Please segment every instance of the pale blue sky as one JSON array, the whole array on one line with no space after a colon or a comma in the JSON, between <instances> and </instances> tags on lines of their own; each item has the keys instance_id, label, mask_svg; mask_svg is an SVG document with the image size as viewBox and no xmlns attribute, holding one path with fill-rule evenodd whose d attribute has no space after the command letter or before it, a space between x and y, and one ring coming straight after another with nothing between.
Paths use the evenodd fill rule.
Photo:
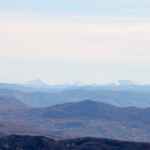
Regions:
<instances>
[{"instance_id":1,"label":"pale blue sky","mask_svg":"<svg viewBox=\"0 0 150 150\"><path fill-rule=\"evenodd\" d=\"M150 1L148 0L41 0L3 0L5 1L0 0L0 10L9 11L22 11L29 12L27 11L42 13L46 13L56 15L68 14L81 15L89 15L94 16L92 15L111 16L150 16Z\"/></svg>"},{"instance_id":2,"label":"pale blue sky","mask_svg":"<svg viewBox=\"0 0 150 150\"><path fill-rule=\"evenodd\" d=\"M0 66L1 70L0 77L0 82L21 82L38 78L45 80L51 83L64 83L77 82L77 81L85 83L101 83L112 82L123 79L134 80L140 82L150 83L150 33L150 0L52 0L54 1L48 0L0 0Z\"/></svg>"}]
</instances>

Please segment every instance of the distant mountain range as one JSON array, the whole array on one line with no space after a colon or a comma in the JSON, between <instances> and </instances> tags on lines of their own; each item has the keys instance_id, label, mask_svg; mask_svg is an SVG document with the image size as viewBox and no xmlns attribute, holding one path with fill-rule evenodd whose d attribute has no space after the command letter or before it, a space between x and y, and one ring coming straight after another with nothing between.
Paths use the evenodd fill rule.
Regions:
<instances>
[{"instance_id":1,"label":"distant mountain range","mask_svg":"<svg viewBox=\"0 0 150 150\"><path fill-rule=\"evenodd\" d=\"M120 140L137 141L150 142L150 125L149 127L150 119L149 115L150 113L150 108L145 108L145 109L133 107L125 107L123 108L100 102L89 100L83 100L85 101L71 103L67 103L53 106L44 108L31 108L23 109L15 111L0 111L0 131L1 135L20 134L37 135L51 137L58 139L70 138L87 137L96 137L116 139Z\"/></svg>"},{"instance_id":2,"label":"distant mountain range","mask_svg":"<svg viewBox=\"0 0 150 150\"><path fill-rule=\"evenodd\" d=\"M40 81L34 81L27 84L20 85L16 84L10 84L0 83L0 135L7 135L14 134L25 135L23 134L32 135L38 135L50 137L58 139L85 137L94 137L109 138L122 140L150 142L150 125L149 127L150 119L150 86L135 85L128 81L121 81L121 84L117 85L107 85L102 86L98 85L64 85L50 86Z\"/></svg>"},{"instance_id":3,"label":"distant mountain range","mask_svg":"<svg viewBox=\"0 0 150 150\"><path fill-rule=\"evenodd\" d=\"M121 85L114 86L110 85L106 85L102 86L98 85L87 85L81 86L77 85L56 85L50 86L46 84L41 81L31 81L30 84L19 85L15 84L0 84L0 96L5 94L10 96L14 99L16 99L24 103L29 106L34 107L46 107L58 104L62 104L68 102L76 102L81 101L85 99L91 99L95 101L102 102L113 105L123 107L133 106L138 107L150 107L150 86L135 85L124 81Z\"/></svg>"},{"instance_id":4,"label":"distant mountain range","mask_svg":"<svg viewBox=\"0 0 150 150\"><path fill-rule=\"evenodd\" d=\"M142 143L126 142L112 140L93 138L86 138L72 139L68 140L58 141L44 137L34 136L24 136L10 135L12 136L2 137L0 139L0 149L3 150L149 150L150 148L150 144L146 143Z\"/></svg>"}]
</instances>

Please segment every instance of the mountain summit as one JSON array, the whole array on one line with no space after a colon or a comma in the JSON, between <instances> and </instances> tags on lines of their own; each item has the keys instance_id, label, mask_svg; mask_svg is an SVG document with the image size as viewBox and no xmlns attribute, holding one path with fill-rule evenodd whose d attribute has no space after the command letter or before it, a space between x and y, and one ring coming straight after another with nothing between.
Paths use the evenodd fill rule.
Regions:
<instances>
[{"instance_id":1,"label":"mountain summit","mask_svg":"<svg viewBox=\"0 0 150 150\"><path fill-rule=\"evenodd\" d=\"M29 86L34 87L43 88L48 87L48 84L40 79L37 79L33 80L26 82L26 85Z\"/></svg>"}]
</instances>

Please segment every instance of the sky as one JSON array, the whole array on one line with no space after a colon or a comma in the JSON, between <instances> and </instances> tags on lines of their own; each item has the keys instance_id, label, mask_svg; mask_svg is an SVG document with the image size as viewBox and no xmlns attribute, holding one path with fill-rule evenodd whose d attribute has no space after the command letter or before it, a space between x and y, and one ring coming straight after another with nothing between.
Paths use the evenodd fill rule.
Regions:
<instances>
[{"instance_id":1,"label":"sky","mask_svg":"<svg viewBox=\"0 0 150 150\"><path fill-rule=\"evenodd\" d=\"M4 1L0 0L0 66L1 70L0 77L0 82L22 83L23 82L34 79L39 78L51 84L70 83L78 82L83 83L90 84L97 83L95 84L115 82L118 80L131 80L142 83L150 83L150 1L146 0L112 0L75 0L26 0L6 0Z\"/></svg>"}]
</instances>

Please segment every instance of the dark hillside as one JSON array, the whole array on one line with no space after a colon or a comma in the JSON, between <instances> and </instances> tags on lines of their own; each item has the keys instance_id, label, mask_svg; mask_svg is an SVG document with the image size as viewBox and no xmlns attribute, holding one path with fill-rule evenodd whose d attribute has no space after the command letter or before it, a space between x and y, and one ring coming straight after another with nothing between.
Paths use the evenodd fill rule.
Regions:
<instances>
[{"instance_id":1,"label":"dark hillside","mask_svg":"<svg viewBox=\"0 0 150 150\"><path fill-rule=\"evenodd\" d=\"M150 150L150 144L142 143L123 142L119 141L103 139L89 138L83 138L68 140L61 141L57 141L47 138L43 137L25 136L19 136L13 135L15 136L9 136L0 138L0 150Z\"/></svg>"}]
</instances>

